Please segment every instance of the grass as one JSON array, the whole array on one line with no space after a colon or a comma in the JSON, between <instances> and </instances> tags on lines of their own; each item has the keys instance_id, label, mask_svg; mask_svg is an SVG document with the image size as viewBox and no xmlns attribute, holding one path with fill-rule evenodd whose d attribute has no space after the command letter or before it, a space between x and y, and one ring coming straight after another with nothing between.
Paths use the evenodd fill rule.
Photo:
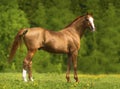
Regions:
<instances>
[{"instance_id":1,"label":"grass","mask_svg":"<svg viewBox=\"0 0 120 89\"><path fill-rule=\"evenodd\" d=\"M38 73L34 73L34 82L27 82L27 83L22 81L22 74L20 73L0 73L0 89L120 89L120 75L112 75L114 74L106 75L86 75L80 74L79 77L80 82L79 83L75 83L75 82L72 75L71 76L71 83L67 83L65 78L65 74L49 73L44 73L40 74Z\"/></svg>"}]
</instances>

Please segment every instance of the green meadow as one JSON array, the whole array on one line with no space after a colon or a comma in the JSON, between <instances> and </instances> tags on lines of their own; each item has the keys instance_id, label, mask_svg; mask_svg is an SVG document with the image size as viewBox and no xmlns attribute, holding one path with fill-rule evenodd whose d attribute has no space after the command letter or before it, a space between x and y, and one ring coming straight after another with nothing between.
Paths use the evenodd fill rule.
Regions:
<instances>
[{"instance_id":1,"label":"green meadow","mask_svg":"<svg viewBox=\"0 0 120 89\"><path fill-rule=\"evenodd\" d=\"M65 74L51 73L41 73L43 74L38 73L34 73L34 82L26 82L22 81L22 74L20 73L0 73L0 89L120 89L120 75L112 75L114 74L106 75L101 75L103 74L97 75L89 75L79 74L80 83L79 81L79 83L75 83L74 78L73 80L73 75L71 75L71 82L69 83L67 83L65 78Z\"/></svg>"}]
</instances>

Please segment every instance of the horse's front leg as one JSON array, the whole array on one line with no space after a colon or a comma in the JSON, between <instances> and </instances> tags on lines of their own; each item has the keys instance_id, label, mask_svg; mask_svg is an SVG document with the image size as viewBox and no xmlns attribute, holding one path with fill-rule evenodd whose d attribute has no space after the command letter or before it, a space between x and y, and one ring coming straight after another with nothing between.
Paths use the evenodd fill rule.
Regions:
<instances>
[{"instance_id":1,"label":"horse's front leg","mask_svg":"<svg viewBox=\"0 0 120 89\"><path fill-rule=\"evenodd\" d=\"M76 52L75 52L72 54L72 58L74 70L74 79L77 81L75 82L79 82L77 72L77 57L78 53Z\"/></svg>"},{"instance_id":2,"label":"horse's front leg","mask_svg":"<svg viewBox=\"0 0 120 89\"><path fill-rule=\"evenodd\" d=\"M67 82L70 82L70 75L71 63L71 58L69 54L68 56L68 60L67 69L66 76Z\"/></svg>"}]
</instances>

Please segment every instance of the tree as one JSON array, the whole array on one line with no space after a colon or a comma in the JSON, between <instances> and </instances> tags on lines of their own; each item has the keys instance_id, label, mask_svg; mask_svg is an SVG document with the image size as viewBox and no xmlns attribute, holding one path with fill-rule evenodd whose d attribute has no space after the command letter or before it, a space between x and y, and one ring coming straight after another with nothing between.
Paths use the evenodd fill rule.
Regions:
<instances>
[{"instance_id":1,"label":"tree","mask_svg":"<svg viewBox=\"0 0 120 89\"><path fill-rule=\"evenodd\" d=\"M33 28L34 27L37 27L35 26L40 27L46 27L47 26L46 21L47 17L46 12L46 10L43 4L41 3L38 4L38 10L37 8L32 16L32 20L31 20Z\"/></svg>"},{"instance_id":2,"label":"tree","mask_svg":"<svg viewBox=\"0 0 120 89\"><path fill-rule=\"evenodd\" d=\"M100 40L100 44L99 44L101 48L100 47L100 51L104 53L104 55L106 58L106 66L105 68L106 72L118 72L119 68L119 62L120 56L118 56L119 47L120 41L118 41L119 39L119 30L116 28L119 28L119 25L116 23L119 23L119 20L117 18L116 9L112 3L109 3L108 5L108 9L106 11L105 16L103 20L104 20L104 29L102 31L104 32L100 35L103 35L100 37L105 38ZM116 65L118 66L115 66Z\"/></svg>"},{"instance_id":3,"label":"tree","mask_svg":"<svg viewBox=\"0 0 120 89\"><path fill-rule=\"evenodd\" d=\"M1 19L0 20L0 31L1 29L0 36L0 42L1 40L0 49L1 50L0 53L1 54L0 57L2 61L0 61L0 64L1 70L4 70L5 67L4 66L7 60L7 58L9 54L10 45L14 37L20 29L25 27L29 27L28 21L27 20L25 16L25 13L19 9L18 10L18 5L16 0L12 0L14 1L1 1L0 10L1 14L0 15Z\"/></svg>"}]
</instances>

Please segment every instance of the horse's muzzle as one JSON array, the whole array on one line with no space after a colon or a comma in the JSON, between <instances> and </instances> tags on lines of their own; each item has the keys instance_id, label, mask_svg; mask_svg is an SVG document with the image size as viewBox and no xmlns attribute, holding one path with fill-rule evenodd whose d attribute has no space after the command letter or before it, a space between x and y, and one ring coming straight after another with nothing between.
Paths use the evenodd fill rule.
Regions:
<instances>
[{"instance_id":1,"label":"horse's muzzle","mask_svg":"<svg viewBox=\"0 0 120 89\"><path fill-rule=\"evenodd\" d=\"M91 26L90 29L91 32L94 32L96 29Z\"/></svg>"},{"instance_id":2,"label":"horse's muzzle","mask_svg":"<svg viewBox=\"0 0 120 89\"><path fill-rule=\"evenodd\" d=\"M92 28L93 33L96 29L94 28Z\"/></svg>"}]
</instances>

